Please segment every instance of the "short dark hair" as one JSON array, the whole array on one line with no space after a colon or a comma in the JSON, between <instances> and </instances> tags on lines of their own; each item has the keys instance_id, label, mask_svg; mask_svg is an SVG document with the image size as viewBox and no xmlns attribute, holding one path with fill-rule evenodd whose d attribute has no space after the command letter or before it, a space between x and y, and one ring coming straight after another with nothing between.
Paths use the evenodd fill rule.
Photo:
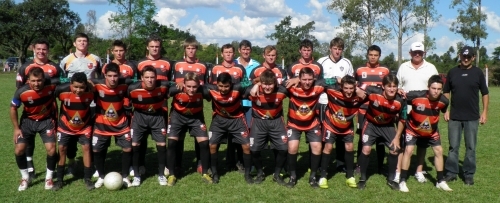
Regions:
<instances>
[{"instance_id":1,"label":"short dark hair","mask_svg":"<svg viewBox=\"0 0 500 203\"><path fill-rule=\"evenodd\" d=\"M150 35L146 40L146 44L148 44L152 41L156 41L160 42L160 48L162 44L162 40L158 35L154 34L152 35Z\"/></svg>"},{"instance_id":2,"label":"short dark hair","mask_svg":"<svg viewBox=\"0 0 500 203\"><path fill-rule=\"evenodd\" d=\"M439 84L443 85L443 81L441 77L442 76L437 75L433 75L429 78L428 83L428 87L429 87L434 83L441 83Z\"/></svg>"},{"instance_id":3,"label":"short dark hair","mask_svg":"<svg viewBox=\"0 0 500 203\"><path fill-rule=\"evenodd\" d=\"M73 76L71 78L70 82L73 83L75 82L82 83L86 84L87 82L87 78L86 74L82 72L80 72L73 74Z\"/></svg>"},{"instance_id":4,"label":"short dark hair","mask_svg":"<svg viewBox=\"0 0 500 203\"><path fill-rule=\"evenodd\" d=\"M397 76L393 74L389 74L385 76L384 77L382 81L383 86L385 86L393 83L394 84L397 86L399 83L399 81L397 77L395 77Z\"/></svg>"},{"instance_id":5,"label":"short dark hair","mask_svg":"<svg viewBox=\"0 0 500 203\"><path fill-rule=\"evenodd\" d=\"M340 48L344 49L344 40L342 38L338 37L335 38L330 41L329 47L332 48L334 46L340 47Z\"/></svg>"},{"instance_id":6,"label":"short dark hair","mask_svg":"<svg viewBox=\"0 0 500 203\"><path fill-rule=\"evenodd\" d=\"M381 53L381 48L379 46L375 45L372 45L367 49L367 53L368 55L370 51L378 51L379 53L380 56L382 52Z\"/></svg>"},{"instance_id":7,"label":"short dark hair","mask_svg":"<svg viewBox=\"0 0 500 203\"><path fill-rule=\"evenodd\" d=\"M217 77L217 83L224 83L222 84L230 83L232 86L232 78L230 74L226 72L224 72L220 73Z\"/></svg>"},{"instance_id":8,"label":"short dark hair","mask_svg":"<svg viewBox=\"0 0 500 203\"><path fill-rule=\"evenodd\" d=\"M304 77L302 76L306 74L308 75L312 75L314 78L314 71L309 67L303 67L299 72L299 78L300 78Z\"/></svg>"},{"instance_id":9,"label":"short dark hair","mask_svg":"<svg viewBox=\"0 0 500 203\"><path fill-rule=\"evenodd\" d=\"M349 75L345 75L341 80L340 85L341 83L341 87L342 87L346 84L352 85L356 85L356 80L353 76Z\"/></svg>"},{"instance_id":10,"label":"short dark hair","mask_svg":"<svg viewBox=\"0 0 500 203\"><path fill-rule=\"evenodd\" d=\"M126 45L123 41L119 40L115 40L112 44L112 49L117 46L120 47L122 47L125 51L127 50L127 46Z\"/></svg>"},{"instance_id":11,"label":"short dark hair","mask_svg":"<svg viewBox=\"0 0 500 203\"><path fill-rule=\"evenodd\" d=\"M44 44L48 47L46 48L49 49L49 42L45 39L38 39L34 41L33 46L37 45L38 44Z\"/></svg>"},{"instance_id":12,"label":"short dark hair","mask_svg":"<svg viewBox=\"0 0 500 203\"><path fill-rule=\"evenodd\" d=\"M109 73L107 72L112 72L119 73L119 65L113 62L108 63L105 67L105 74Z\"/></svg>"},{"instance_id":13,"label":"short dark hair","mask_svg":"<svg viewBox=\"0 0 500 203\"><path fill-rule=\"evenodd\" d=\"M263 83L274 83L276 86L277 82L277 79L275 73L273 71L266 69L268 70L263 71L260 76L260 82Z\"/></svg>"},{"instance_id":14,"label":"short dark hair","mask_svg":"<svg viewBox=\"0 0 500 203\"><path fill-rule=\"evenodd\" d=\"M28 78L32 76L38 77L42 76L42 80L43 78L44 80L45 76L44 72L42 68L37 66L38 67L32 67L28 72Z\"/></svg>"},{"instance_id":15,"label":"short dark hair","mask_svg":"<svg viewBox=\"0 0 500 203\"><path fill-rule=\"evenodd\" d=\"M305 39L301 41L299 47L299 49L302 49L304 47L313 49L313 43L312 41L308 39Z\"/></svg>"},{"instance_id":16,"label":"short dark hair","mask_svg":"<svg viewBox=\"0 0 500 203\"><path fill-rule=\"evenodd\" d=\"M231 48L234 53L235 51L235 49L233 45L231 44L224 44L221 48L221 53L225 50L223 49L227 49Z\"/></svg>"},{"instance_id":17,"label":"short dark hair","mask_svg":"<svg viewBox=\"0 0 500 203\"><path fill-rule=\"evenodd\" d=\"M89 41L89 38L87 34L83 33L77 33L74 38L75 43L77 39L80 38L86 38L87 41Z\"/></svg>"},{"instance_id":18,"label":"short dark hair","mask_svg":"<svg viewBox=\"0 0 500 203\"><path fill-rule=\"evenodd\" d=\"M141 72L141 75L144 75L146 71L147 72L152 72L156 75L155 76L157 75L156 70L152 65L146 65Z\"/></svg>"},{"instance_id":19,"label":"short dark hair","mask_svg":"<svg viewBox=\"0 0 500 203\"><path fill-rule=\"evenodd\" d=\"M240 50L243 46L248 47L251 49L252 47L252 45L250 41L243 39L245 40L242 40L239 44L239 46Z\"/></svg>"}]
</instances>

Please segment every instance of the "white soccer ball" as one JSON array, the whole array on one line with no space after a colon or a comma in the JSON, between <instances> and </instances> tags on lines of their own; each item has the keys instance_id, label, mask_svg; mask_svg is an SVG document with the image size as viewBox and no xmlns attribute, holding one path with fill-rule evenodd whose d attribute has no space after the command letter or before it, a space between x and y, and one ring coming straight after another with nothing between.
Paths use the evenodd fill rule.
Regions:
<instances>
[{"instance_id":1,"label":"white soccer ball","mask_svg":"<svg viewBox=\"0 0 500 203\"><path fill-rule=\"evenodd\" d=\"M118 190L122 187L123 183L123 180L122 175L117 172L111 172L107 174L104 179L104 185L107 189L112 190Z\"/></svg>"}]
</instances>

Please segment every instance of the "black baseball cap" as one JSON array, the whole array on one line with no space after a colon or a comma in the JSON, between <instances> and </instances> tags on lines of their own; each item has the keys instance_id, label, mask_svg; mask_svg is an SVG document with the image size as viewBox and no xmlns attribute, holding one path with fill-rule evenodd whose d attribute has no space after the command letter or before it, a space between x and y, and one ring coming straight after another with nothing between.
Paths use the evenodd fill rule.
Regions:
<instances>
[{"instance_id":1,"label":"black baseball cap","mask_svg":"<svg viewBox=\"0 0 500 203\"><path fill-rule=\"evenodd\" d=\"M469 46L465 46L460 50L460 54L463 56L475 56L475 53L473 48Z\"/></svg>"}]
</instances>

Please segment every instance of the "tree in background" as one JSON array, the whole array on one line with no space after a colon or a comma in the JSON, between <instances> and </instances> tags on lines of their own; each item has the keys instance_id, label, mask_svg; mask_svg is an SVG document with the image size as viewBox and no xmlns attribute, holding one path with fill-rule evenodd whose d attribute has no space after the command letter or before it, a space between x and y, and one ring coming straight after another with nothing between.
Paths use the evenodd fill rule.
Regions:
<instances>
[{"instance_id":1,"label":"tree in background","mask_svg":"<svg viewBox=\"0 0 500 203\"><path fill-rule=\"evenodd\" d=\"M417 20L423 23L424 41L423 43L427 53L429 54L433 50L436 48L435 43L435 38L429 36L429 32L432 27L428 25L434 22L437 22L441 16L439 13L438 15L435 5L436 0L420 0L420 5L418 5L415 9Z\"/></svg>"}]
</instances>

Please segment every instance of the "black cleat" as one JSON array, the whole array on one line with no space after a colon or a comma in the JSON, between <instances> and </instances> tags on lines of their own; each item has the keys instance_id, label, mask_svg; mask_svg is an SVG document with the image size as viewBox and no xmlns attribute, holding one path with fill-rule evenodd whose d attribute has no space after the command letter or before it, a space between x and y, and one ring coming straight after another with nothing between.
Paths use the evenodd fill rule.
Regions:
<instances>
[{"instance_id":1,"label":"black cleat","mask_svg":"<svg viewBox=\"0 0 500 203\"><path fill-rule=\"evenodd\" d=\"M277 175L279 176L274 176L273 179L273 181L279 184L280 185L284 185L282 186L286 185L286 183L281 176Z\"/></svg>"},{"instance_id":2,"label":"black cleat","mask_svg":"<svg viewBox=\"0 0 500 203\"><path fill-rule=\"evenodd\" d=\"M316 177L310 177L309 180L309 185L313 188L319 188L319 185L316 179Z\"/></svg>"},{"instance_id":3,"label":"black cleat","mask_svg":"<svg viewBox=\"0 0 500 203\"><path fill-rule=\"evenodd\" d=\"M219 175L217 174L213 174L212 177L212 183L214 184L218 184L220 179L219 180Z\"/></svg>"},{"instance_id":4,"label":"black cleat","mask_svg":"<svg viewBox=\"0 0 500 203\"><path fill-rule=\"evenodd\" d=\"M400 188L399 189L399 184L393 181L388 180L387 183L388 186L393 190L399 190Z\"/></svg>"},{"instance_id":5,"label":"black cleat","mask_svg":"<svg viewBox=\"0 0 500 203\"><path fill-rule=\"evenodd\" d=\"M473 177L466 177L464 181L465 185L470 186L474 185L474 182Z\"/></svg>"},{"instance_id":6,"label":"black cleat","mask_svg":"<svg viewBox=\"0 0 500 203\"><path fill-rule=\"evenodd\" d=\"M245 173L245 169L243 164L240 162L239 161L236 165L237 171L240 173L244 174Z\"/></svg>"},{"instance_id":7,"label":"black cleat","mask_svg":"<svg viewBox=\"0 0 500 203\"><path fill-rule=\"evenodd\" d=\"M358 189L360 190L364 190L366 187L366 181L359 181L357 184Z\"/></svg>"},{"instance_id":8,"label":"black cleat","mask_svg":"<svg viewBox=\"0 0 500 203\"><path fill-rule=\"evenodd\" d=\"M246 176L244 177L246 182L248 183L246 184L254 184L254 181L252 177L250 176Z\"/></svg>"},{"instance_id":9,"label":"black cleat","mask_svg":"<svg viewBox=\"0 0 500 203\"><path fill-rule=\"evenodd\" d=\"M87 190L90 190L88 191L95 189L94 183L89 179L86 179L84 180Z\"/></svg>"},{"instance_id":10,"label":"black cleat","mask_svg":"<svg viewBox=\"0 0 500 203\"><path fill-rule=\"evenodd\" d=\"M59 181L55 181L53 185L52 190L57 191L63 188L63 182L58 180Z\"/></svg>"},{"instance_id":11,"label":"black cleat","mask_svg":"<svg viewBox=\"0 0 500 203\"><path fill-rule=\"evenodd\" d=\"M254 180L255 185L256 184L259 184L263 182L265 179L265 174L261 173L259 174L258 174Z\"/></svg>"},{"instance_id":12,"label":"black cleat","mask_svg":"<svg viewBox=\"0 0 500 203\"><path fill-rule=\"evenodd\" d=\"M297 183L297 181L295 177L290 177L289 181L290 182L286 183L286 187L291 188L293 188Z\"/></svg>"},{"instance_id":13,"label":"black cleat","mask_svg":"<svg viewBox=\"0 0 500 203\"><path fill-rule=\"evenodd\" d=\"M454 181L458 180L457 179L457 176L455 175L448 175L444 177L444 181L446 181L448 183Z\"/></svg>"}]
</instances>

